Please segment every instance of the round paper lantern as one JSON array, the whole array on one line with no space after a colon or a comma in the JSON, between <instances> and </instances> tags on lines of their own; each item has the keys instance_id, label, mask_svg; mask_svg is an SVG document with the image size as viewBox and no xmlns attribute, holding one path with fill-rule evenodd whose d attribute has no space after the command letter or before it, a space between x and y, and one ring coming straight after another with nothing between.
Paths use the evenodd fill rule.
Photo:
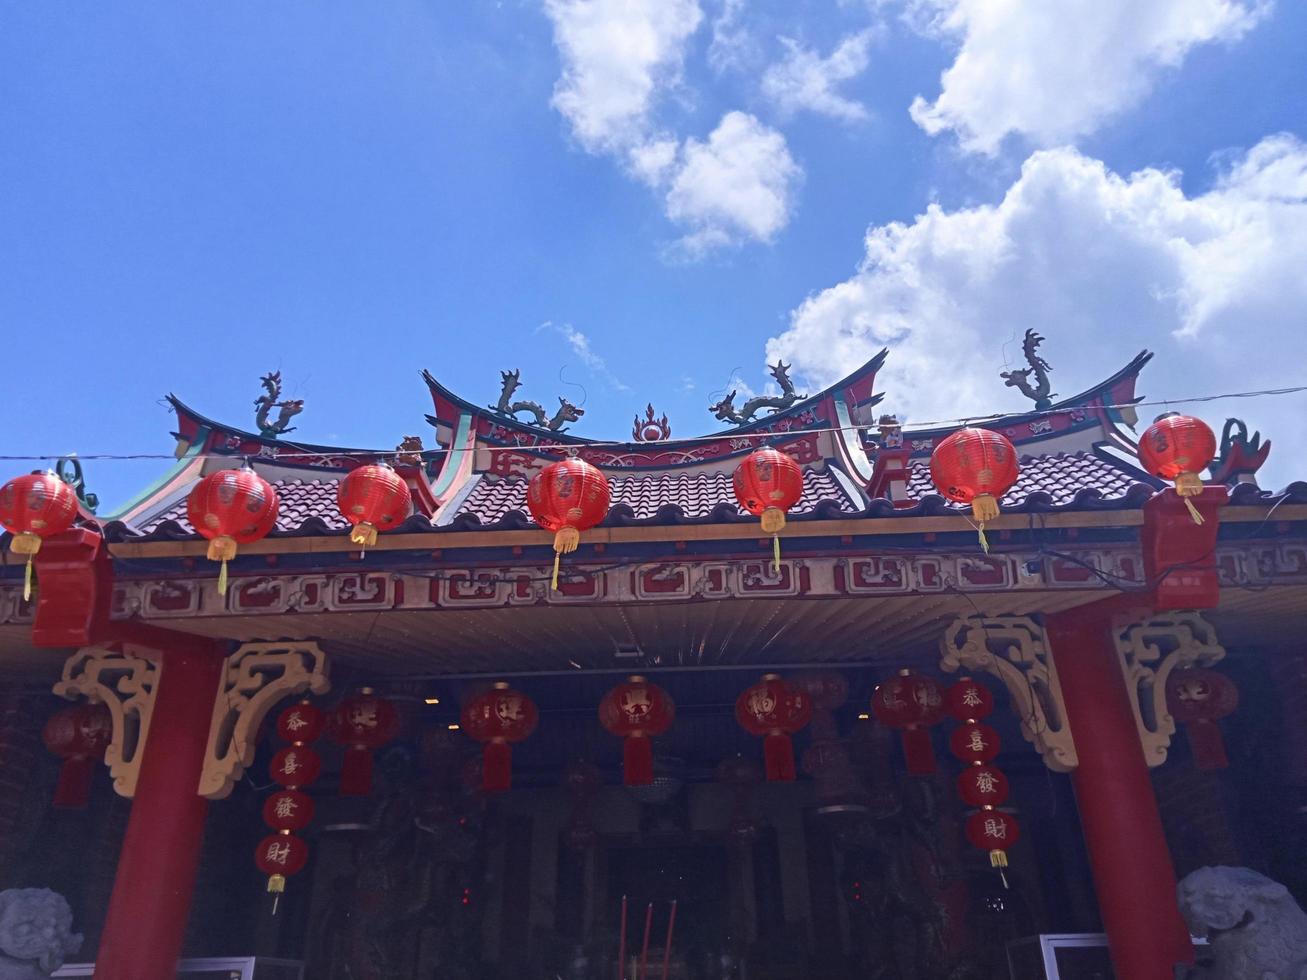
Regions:
<instances>
[{"instance_id":1,"label":"round paper lantern","mask_svg":"<svg viewBox=\"0 0 1307 980\"><path fill-rule=\"evenodd\" d=\"M760 682L742 692L736 703L736 717L739 724L752 735L764 737L764 758L767 781L795 781L796 769L791 736L803 728L810 720L812 712L811 698L804 692L775 674L766 674Z\"/></svg>"},{"instance_id":2,"label":"round paper lantern","mask_svg":"<svg viewBox=\"0 0 1307 980\"><path fill-rule=\"evenodd\" d=\"M368 548L376 544L378 532L391 530L402 524L410 515L412 508L411 492L406 482L390 466L370 464L353 469L338 485L337 502L342 515L354 526L350 536L351 542Z\"/></svg>"},{"instance_id":3,"label":"round paper lantern","mask_svg":"<svg viewBox=\"0 0 1307 980\"><path fill-rule=\"evenodd\" d=\"M997 768L981 764L975 764L964 770L958 777L957 786L960 798L971 807L998 807L1007 800L1009 793L1009 784L1005 775Z\"/></svg>"},{"instance_id":4,"label":"round paper lantern","mask_svg":"<svg viewBox=\"0 0 1307 980\"><path fill-rule=\"evenodd\" d=\"M31 599L32 559L39 551L43 539L60 533L71 527L78 514L78 502L75 492L55 474L47 472L28 474L14 478L0 487L0 524L13 535L10 545L11 553L26 556L24 579L24 601Z\"/></svg>"},{"instance_id":5,"label":"round paper lantern","mask_svg":"<svg viewBox=\"0 0 1307 980\"><path fill-rule=\"evenodd\" d=\"M944 711L943 695L937 682L931 678L902 668L897 675L876 688L871 699L871 705L874 715L881 724L900 731L907 769L911 774L927 774L935 772L936 764L928 728L942 719Z\"/></svg>"},{"instance_id":6,"label":"round paper lantern","mask_svg":"<svg viewBox=\"0 0 1307 980\"><path fill-rule=\"evenodd\" d=\"M1159 417L1145 432L1139 441L1139 457L1145 468L1156 477L1174 481L1176 493L1183 499L1195 523L1202 524L1204 520L1188 498L1202 494L1204 488L1201 473L1215 458L1217 447L1215 434L1207 424L1195 417L1172 413Z\"/></svg>"},{"instance_id":7,"label":"round paper lantern","mask_svg":"<svg viewBox=\"0 0 1307 980\"><path fill-rule=\"evenodd\" d=\"M1167 708L1177 722L1185 725L1195 764L1199 769L1210 770L1228 767L1228 761L1218 720L1230 715L1238 706L1238 690L1234 683L1224 675L1206 668L1189 668L1170 672L1166 685Z\"/></svg>"},{"instance_id":8,"label":"round paper lantern","mask_svg":"<svg viewBox=\"0 0 1307 980\"><path fill-rule=\"evenodd\" d=\"M322 765L321 758L315 749L307 746L288 746L277 752L273 757L269 765L269 774L276 783L288 788L297 788L312 784L320 776Z\"/></svg>"},{"instance_id":9,"label":"round paper lantern","mask_svg":"<svg viewBox=\"0 0 1307 980\"><path fill-rule=\"evenodd\" d=\"M528 486L527 503L533 518L540 527L555 533L554 544L555 558L552 585L556 591L560 556L575 551L579 544L580 533L595 526L603 520L609 509L611 494L607 479L597 468L579 458L569 458L546 466L532 477Z\"/></svg>"},{"instance_id":10,"label":"round paper lantern","mask_svg":"<svg viewBox=\"0 0 1307 980\"><path fill-rule=\"evenodd\" d=\"M986 686L971 678L965 676L949 687L945 693L945 701L946 709L953 718L961 722L977 721L988 717L994 709L994 696Z\"/></svg>"},{"instance_id":11,"label":"round paper lantern","mask_svg":"<svg viewBox=\"0 0 1307 980\"><path fill-rule=\"evenodd\" d=\"M297 790L283 789L266 798L262 813L264 822L275 830L295 831L303 829L311 822L315 807L313 799L306 794Z\"/></svg>"},{"instance_id":12,"label":"round paper lantern","mask_svg":"<svg viewBox=\"0 0 1307 980\"><path fill-rule=\"evenodd\" d=\"M997 731L986 723L972 722L958 726L950 736L950 748L958 758L969 763L988 762L997 756L1001 748L1000 738Z\"/></svg>"},{"instance_id":13,"label":"round paper lantern","mask_svg":"<svg viewBox=\"0 0 1307 980\"><path fill-rule=\"evenodd\" d=\"M372 791L373 751L390 742L398 734L399 718L394 705L379 696L370 688L363 688L358 695L346 699L338 705L332 715L329 730L334 741L346 747L341 774L341 794L349 796L366 796Z\"/></svg>"},{"instance_id":14,"label":"round paper lantern","mask_svg":"<svg viewBox=\"0 0 1307 980\"><path fill-rule=\"evenodd\" d=\"M774 553L774 568L779 569L780 557L779 533L786 525L786 512L800 500L803 488L803 472L797 462L787 454L771 448L764 448L753 452L738 465L733 475L733 489L740 507L752 515L760 517L763 532L773 535Z\"/></svg>"},{"instance_id":15,"label":"round paper lantern","mask_svg":"<svg viewBox=\"0 0 1307 980\"><path fill-rule=\"evenodd\" d=\"M956 502L970 504L979 529L979 538L983 549L988 553L988 543L984 533L984 524L1000 515L998 501L1017 481L1019 470L1016 450L1012 443L1000 433L981 428L961 428L934 447L930 462L932 481L941 494Z\"/></svg>"},{"instance_id":16,"label":"round paper lantern","mask_svg":"<svg viewBox=\"0 0 1307 980\"><path fill-rule=\"evenodd\" d=\"M461 713L461 728L468 736L483 743L482 764L482 790L487 793L503 792L511 788L511 743L519 742L532 735L538 723L538 708L528 696L511 688L506 682L497 682L488 690L470 699L464 706Z\"/></svg>"},{"instance_id":17,"label":"round paper lantern","mask_svg":"<svg viewBox=\"0 0 1307 980\"><path fill-rule=\"evenodd\" d=\"M256 864L261 872L269 876L267 890L271 893L280 893L284 891L286 878L295 874L303 869L308 859L308 847L304 841L291 835L288 830L264 837L257 847L255 852Z\"/></svg>"},{"instance_id":18,"label":"round paper lantern","mask_svg":"<svg viewBox=\"0 0 1307 980\"><path fill-rule=\"evenodd\" d=\"M323 712L311 703L305 701L286 708L280 713L276 725L277 733L283 740L294 743L308 743L317 740L323 733L327 724L327 719Z\"/></svg>"},{"instance_id":19,"label":"round paper lantern","mask_svg":"<svg viewBox=\"0 0 1307 980\"><path fill-rule=\"evenodd\" d=\"M61 808L79 808L87 805L95 765L103 761L105 752L112 740L112 717L106 705L85 703L56 712L47 721L41 735L48 750L63 760L52 804Z\"/></svg>"},{"instance_id":20,"label":"round paper lantern","mask_svg":"<svg viewBox=\"0 0 1307 980\"><path fill-rule=\"evenodd\" d=\"M188 519L196 532L209 540L207 559L222 562L218 585L219 592L225 594L227 586L227 562L237 555L239 545L252 543L265 537L275 525L279 509L279 498L272 486L251 468L219 470L203 478L190 492L187 502Z\"/></svg>"},{"instance_id":21,"label":"round paper lantern","mask_svg":"<svg viewBox=\"0 0 1307 980\"><path fill-rule=\"evenodd\" d=\"M646 786L654 783L652 737L665 734L675 718L675 704L665 690L642 677L632 676L625 682L616 686L605 695L599 704L599 721L610 734L624 738L623 769L624 784L628 786Z\"/></svg>"},{"instance_id":22,"label":"round paper lantern","mask_svg":"<svg viewBox=\"0 0 1307 980\"><path fill-rule=\"evenodd\" d=\"M1005 867L1009 864L1005 851L1014 845L1019 836L1019 826L1014 816L992 809L983 809L972 814L966 821L965 829L968 840L975 847L989 852L992 867Z\"/></svg>"}]
</instances>

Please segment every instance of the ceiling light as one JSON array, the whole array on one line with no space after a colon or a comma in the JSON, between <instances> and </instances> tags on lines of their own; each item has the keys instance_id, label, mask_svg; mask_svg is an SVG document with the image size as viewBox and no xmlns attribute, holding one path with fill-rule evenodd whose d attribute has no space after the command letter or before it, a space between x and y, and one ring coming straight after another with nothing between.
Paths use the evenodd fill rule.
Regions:
<instances>
[{"instance_id":1,"label":"ceiling light","mask_svg":"<svg viewBox=\"0 0 1307 980\"><path fill-rule=\"evenodd\" d=\"M436 705L440 704L440 699L435 697L430 697L423 700L426 705Z\"/></svg>"}]
</instances>

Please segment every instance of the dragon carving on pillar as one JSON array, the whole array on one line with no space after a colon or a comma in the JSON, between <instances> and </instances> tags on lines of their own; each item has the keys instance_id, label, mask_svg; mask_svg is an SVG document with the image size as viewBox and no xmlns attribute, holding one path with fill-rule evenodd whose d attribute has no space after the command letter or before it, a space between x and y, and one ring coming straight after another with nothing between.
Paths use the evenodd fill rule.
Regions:
<instances>
[{"instance_id":1,"label":"dragon carving on pillar","mask_svg":"<svg viewBox=\"0 0 1307 980\"><path fill-rule=\"evenodd\" d=\"M770 373L781 389L782 394L778 396L757 396L746 401L738 411L733 403L738 392L734 389L722 400L709 406L709 410L720 421L729 422L738 425L755 420L758 412L765 408L771 409L770 415L782 411L806 396L797 394L788 373L791 366L778 359L777 364L770 367Z\"/></svg>"},{"instance_id":2,"label":"dragon carving on pillar","mask_svg":"<svg viewBox=\"0 0 1307 980\"><path fill-rule=\"evenodd\" d=\"M498 402L490 407L499 414L516 419L518 413L527 412L533 416L533 420L530 424L557 432L567 431L562 427L566 423L579 421L585 413L583 409L571 403L565 398L559 397L560 407L552 418L548 417L543 406L536 402L527 400L510 401L514 393L521 385L519 369L511 371L501 371L502 386Z\"/></svg>"},{"instance_id":3,"label":"dragon carving on pillar","mask_svg":"<svg viewBox=\"0 0 1307 980\"><path fill-rule=\"evenodd\" d=\"M1034 400L1036 410L1045 411L1051 408L1053 395L1049 376L1052 369L1048 362L1036 352L1045 339L1031 328L1026 330L1022 347L1029 368L999 373L1005 382L1005 386L1018 388L1026 397ZM1036 383L1032 386L1029 379L1033 373Z\"/></svg>"}]
</instances>

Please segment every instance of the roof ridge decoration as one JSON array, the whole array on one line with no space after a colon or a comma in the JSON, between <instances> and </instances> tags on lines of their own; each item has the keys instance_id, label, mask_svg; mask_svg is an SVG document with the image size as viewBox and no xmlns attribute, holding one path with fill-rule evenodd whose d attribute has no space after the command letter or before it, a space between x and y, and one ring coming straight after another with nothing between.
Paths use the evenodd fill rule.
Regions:
<instances>
[{"instance_id":1,"label":"roof ridge decoration","mask_svg":"<svg viewBox=\"0 0 1307 980\"><path fill-rule=\"evenodd\" d=\"M741 424L754 421L762 408L770 408L773 416L808 396L797 394L788 373L791 365L785 365L779 357L775 366L769 366L769 371L780 387L782 392L781 396L756 396L746 401L740 411L735 409L734 402L738 389L734 389L722 400L709 406L709 410L717 420Z\"/></svg>"},{"instance_id":2,"label":"roof ridge decoration","mask_svg":"<svg viewBox=\"0 0 1307 980\"><path fill-rule=\"evenodd\" d=\"M510 371L501 371L501 392L497 403L490 408L498 414L518 421L516 417L518 413L527 412L534 416L534 426L557 432L565 432L564 423L579 421L585 413L584 409L573 404L564 397L559 396L560 407L552 418L548 418L544 408L538 402L527 400L510 402L511 397L520 385L520 368Z\"/></svg>"},{"instance_id":3,"label":"roof ridge decoration","mask_svg":"<svg viewBox=\"0 0 1307 980\"><path fill-rule=\"evenodd\" d=\"M289 425L290 420L303 410L304 400L280 399L282 387L281 372L277 370L261 377L260 382L266 391L253 402L256 409L256 425L264 438L274 439L280 434L294 431L295 427ZM269 416L273 408L279 409L279 415L275 421L269 422Z\"/></svg>"},{"instance_id":4,"label":"roof ridge decoration","mask_svg":"<svg viewBox=\"0 0 1307 980\"><path fill-rule=\"evenodd\" d=\"M1036 352L1045 339L1033 329L1026 329L1022 347L1029 368L1020 370L1001 372L1000 376L1008 387L1015 387L1034 402L1036 411L1045 411L1052 408L1054 395L1051 391L1051 384L1048 376L1052 369L1048 362ZM1036 385L1032 387L1029 382L1029 376L1033 373L1036 378Z\"/></svg>"}]
</instances>

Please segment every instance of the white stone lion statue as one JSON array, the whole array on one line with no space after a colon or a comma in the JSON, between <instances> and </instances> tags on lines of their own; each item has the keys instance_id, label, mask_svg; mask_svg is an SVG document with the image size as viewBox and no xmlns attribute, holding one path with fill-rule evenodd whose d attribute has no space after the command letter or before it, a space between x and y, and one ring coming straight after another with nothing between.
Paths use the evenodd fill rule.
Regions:
<instances>
[{"instance_id":1,"label":"white stone lion statue","mask_svg":"<svg viewBox=\"0 0 1307 980\"><path fill-rule=\"evenodd\" d=\"M1199 965L1177 967L1177 980L1307 980L1307 914L1297 905L1286 887L1246 867L1204 867L1187 875L1178 886L1179 907L1192 934L1207 938L1208 948L1199 952Z\"/></svg>"},{"instance_id":2,"label":"white stone lion statue","mask_svg":"<svg viewBox=\"0 0 1307 980\"><path fill-rule=\"evenodd\" d=\"M82 944L83 936L72 932L72 912L66 900L56 892L46 889L11 889L0 892L0 980L44 980L63 965L65 957L77 952Z\"/></svg>"}]
</instances>

